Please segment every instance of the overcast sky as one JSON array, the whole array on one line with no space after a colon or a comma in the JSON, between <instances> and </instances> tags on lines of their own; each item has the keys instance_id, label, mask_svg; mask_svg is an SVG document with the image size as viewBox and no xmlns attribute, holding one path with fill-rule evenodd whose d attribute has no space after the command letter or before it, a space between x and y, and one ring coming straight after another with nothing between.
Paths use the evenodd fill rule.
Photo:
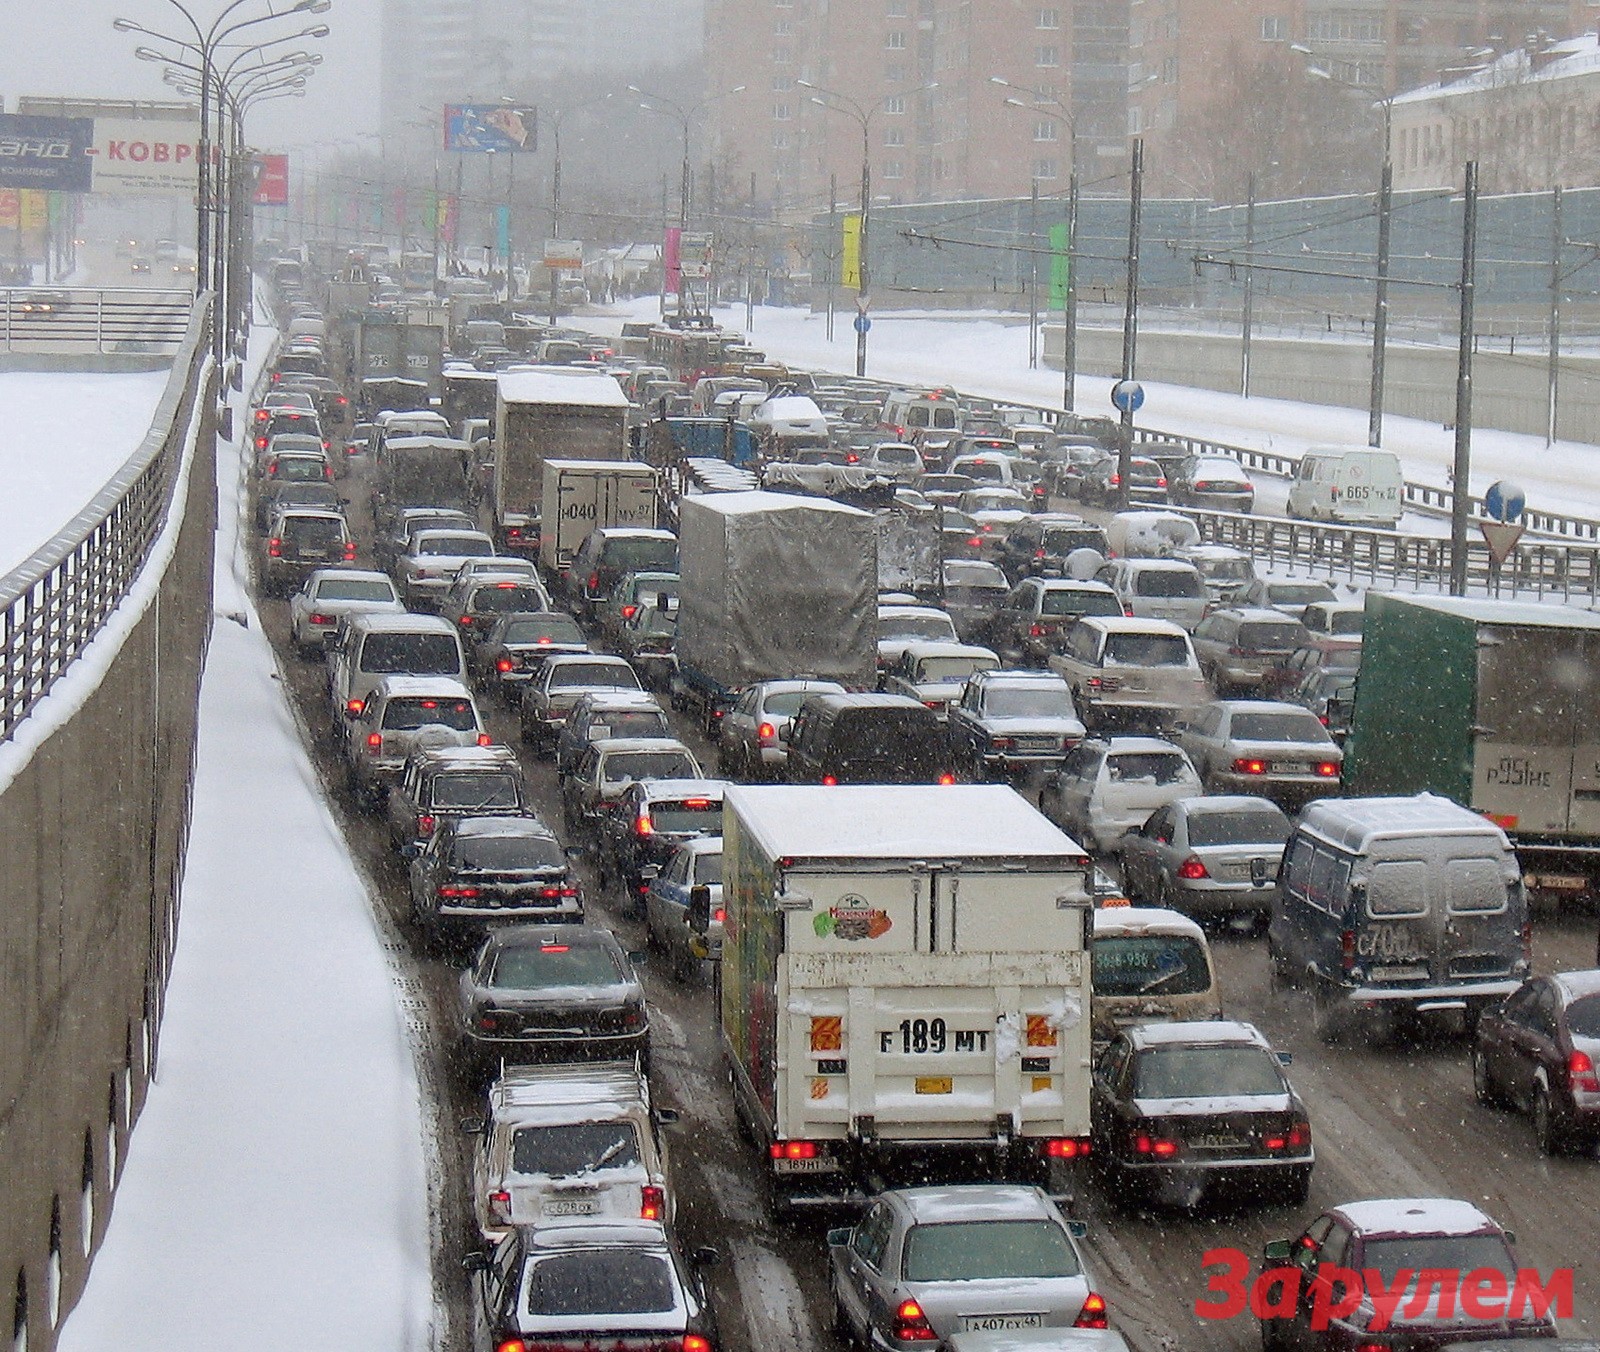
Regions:
<instances>
[{"instance_id":1,"label":"overcast sky","mask_svg":"<svg viewBox=\"0 0 1600 1352\"><path fill-rule=\"evenodd\" d=\"M7 27L7 41L0 49L0 92L6 112L13 112L19 95L167 100L177 97L161 80L161 66L134 58L135 47L155 44L140 35L114 32L111 21L120 16L159 32L179 35L185 21L169 0L15 0L16 11ZM371 131L376 127L380 0L333 0L329 13L284 19L280 25L259 25L240 34L240 39L324 23L332 30L327 39L298 43L325 56L302 98L264 99L246 118L248 140L261 149L274 149L345 138ZM205 25L224 9L229 0L185 0L185 7ZM268 11L268 0L243 0L233 18L249 18ZM285 10L294 0L271 0L271 8Z\"/></svg>"}]
</instances>

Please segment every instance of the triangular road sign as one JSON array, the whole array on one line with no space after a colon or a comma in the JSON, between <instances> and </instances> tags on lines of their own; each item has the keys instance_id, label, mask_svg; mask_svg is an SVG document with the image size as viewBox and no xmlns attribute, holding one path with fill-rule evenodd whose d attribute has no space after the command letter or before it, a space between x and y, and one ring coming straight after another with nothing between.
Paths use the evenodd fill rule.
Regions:
<instances>
[{"instance_id":1,"label":"triangular road sign","mask_svg":"<svg viewBox=\"0 0 1600 1352\"><path fill-rule=\"evenodd\" d=\"M1494 562L1498 567L1504 563L1524 533L1526 527L1519 523L1503 523L1480 520L1479 525Z\"/></svg>"}]
</instances>

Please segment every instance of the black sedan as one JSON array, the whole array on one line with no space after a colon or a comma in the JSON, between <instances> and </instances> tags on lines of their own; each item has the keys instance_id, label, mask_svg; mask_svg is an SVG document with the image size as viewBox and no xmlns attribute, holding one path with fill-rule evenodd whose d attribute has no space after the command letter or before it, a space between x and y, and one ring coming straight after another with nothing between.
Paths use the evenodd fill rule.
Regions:
<instances>
[{"instance_id":1,"label":"black sedan","mask_svg":"<svg viewBox=\"0 0 1600 1352\"><path fill-rule=\"evenodd\" d=\"M1149 1198L1193 1207L1213 1184L1238 1183L1273 1201L1300 1204L1307 1198L1314 1157L1308 1115L1266 1039L1250 1024L1222 1021L1141 1024L1121 1031L1095 1062L1091 1094L1093 1147L1112 1197L1120 1203Z\"/></svg>"},{"instance_id":2,"label":"black sedan","mask_svg":"<svg viewBox=\"0 0 1600 1352\"><path fill-rule=\"evenodd\" d=\"M571 617L561 612L522 612L500 616L477 646L472 658L481 689L495 692L510 706L519 703L521 687L534 677L545 661L556 655L586 653L591 649L582 631Z\"/></svg>"},{"instance_id":3,"label":"black sedan","mask_svg":"<svg viewBox=\"0 0 1600 1352\"><path fill-rule=\"evenodd\" d=\"M643 988L630 958L610 931L576 926L520 926L492 931L460 979L458 1033L464 1071L476 1081L503 1060L508 1065L638 1057L648 1063L649 1027Z\"/></svg>"},{"instance_id":4,"label":"black sedan","mask_svg":"<svg viewBox=\"0 0 1600 1352\"><path fill-rule=\"evenodd\" d=\"M1121 485L1117 455L1107 455L1086 469L1079 484L1079 498L1086 504L1095 504L1114 509L1118 504ZM1145 504L1165 504L1168 500L1168 480L1158 461L1142 456L1136 456L1131 459L1127 497L1130 503Z\"/></svg>"},{"instance_id":5,"label":"black sedan","mask_svg":"<svg viewBox=\"0 0 1600 1352\"><path fill-rule=\"evenodd\" d=\"M479 934L491 925L582 922L584 915L583 893L568 856L549 829L535 817L519 815L441 816L436 829L423 845L408 848L412 919L429 947L437 947L450 934Z\"/></svg>"}]
</instances>

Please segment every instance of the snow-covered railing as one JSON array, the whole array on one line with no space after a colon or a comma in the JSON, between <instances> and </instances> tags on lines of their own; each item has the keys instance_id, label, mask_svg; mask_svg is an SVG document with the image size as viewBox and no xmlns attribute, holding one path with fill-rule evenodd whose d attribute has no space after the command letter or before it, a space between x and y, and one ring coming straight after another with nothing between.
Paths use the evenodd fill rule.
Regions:
<instances>
[{"instance_id":1,"label":"snow-covered railing","mask_svg":"<svg viewBox=\"0 0 1600 1352\"><path fill-rule=\"evenodd\" d=\"M203 386L212 301L209 295L189 299L188 318L166 388L145 439L123 467L73 520L17 568L0 578L0 610L4 616L0 638L0 741L10 739L17 725L45 695L98 632L140 570L165 522L187 429Z\"/></svg>"},{"instance_id":2,"label":"snow-covered railing","mask_svg":"<svg viewBox=\"0 0 1600 1352\"><path fill-rule=\"evenodd\" d=\"M124 288L0 288L0 354L62 354L69 353L173 355L183 343L195 304L195 294L188 289Z\"/></svg>"}]
</instances>

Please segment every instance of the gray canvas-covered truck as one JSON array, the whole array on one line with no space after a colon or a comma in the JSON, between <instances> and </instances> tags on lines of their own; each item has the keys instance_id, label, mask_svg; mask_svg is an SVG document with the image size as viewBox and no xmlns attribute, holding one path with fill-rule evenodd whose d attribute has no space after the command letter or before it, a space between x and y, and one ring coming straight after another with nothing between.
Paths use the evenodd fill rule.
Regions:
<instances>
[{"instance_id":1,"label":"gray canvas-covered truck","mask_svg":"<svg viewBox=\"0 0 1600 1352\"><path fill-rule=\"evenodd\" d=\"M403 379L420 382L426 386L428 399L434 402L443 396L442 364L445 341L444 329L435 325L372 320L369 316L357 324L355 334L355 377L358 382L376 379Z\"/></svg>"},{"instance_id":2,"label":"gray canvas-covered truck","mask_svg":"<svg viewBox=\"0 0 1600 1352\"><path fill-rule=\"evenodd\" d=\"M801 676L837 681L858 691L872 689L876 678L877 534L873 515L826 499L758 491L683 496L679 503L680 594L672 698L675 708L694 710L711 730L745 686L759 680Z\"/></svg>"},{"instance_id":3,"label":"gray canvas-covered truck","mask_svg":"<svg viewBox=\"0 0 1600 1352\"><path fill-rule=\"evenodd\" d=\"M970 1178L1037 1183L1058 1197L1072 1195L1074 1169L1087 1150L1090 1127L1090 863L1083 850L1008 786L732 786L724 797L723 896L727 917L717 985L721 1039L739 1118L770 1177L775 1210L849 1202L931 1167Z\"/></svg>"},{"instance_id":4,"label":"gray canvas-covered truck","mask_svg":"<svg viewBox=\"0 0 1600 1352\"><path fill-rule=\"evenodd\" d=\"M1344 788L1354 796L1407 795L1429 790L1479 813L1504 829L1516 849L1530 892L1595 895L1600 870L1600 615L1559 605L1368 593L1362 658L1344 764Z\"/></svg>"},{"instance_id":5,"label":"gray canvas-covered truck","mask_svg":"<svg viewBox=\"0 0 1600 1352\"><path fill-rule=\"evenodd\" d=\"M627 431L628 401L616 379L608 374L555 366L500 374L496 401L494 462L489 480L494 533L502 551L533 557L538 556L545 460L621 461L629 458Z\"/></svg>"}]
</instances>

